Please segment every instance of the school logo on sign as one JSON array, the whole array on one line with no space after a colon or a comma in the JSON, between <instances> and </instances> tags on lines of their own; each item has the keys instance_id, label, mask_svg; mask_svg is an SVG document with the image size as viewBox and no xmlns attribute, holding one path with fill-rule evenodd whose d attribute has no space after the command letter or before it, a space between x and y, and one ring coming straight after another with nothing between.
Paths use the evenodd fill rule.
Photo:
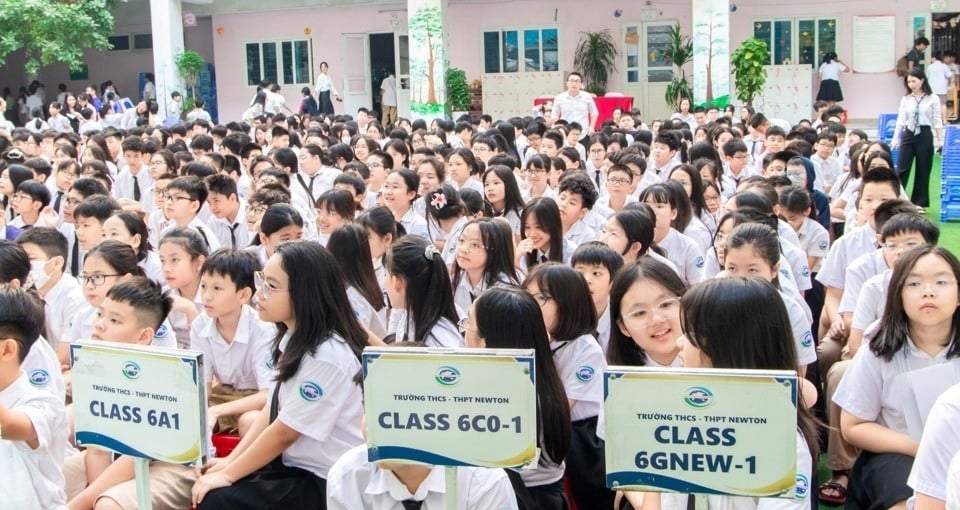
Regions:
<instances>
[{"instance_id":1,"label":"school logo on sign","mask_svg":"<svg viewBox=\"0 0 960 510\"><path fill-rule=\"evenodd\" d=\"M134 361L128 361L124 363L122 370L123 375L128 379L133 380L137 379L140 376L141 370L140 366Z\"/></svg>"},{"instance_id":2,"label":"school logo on sign","mask_svg":"<svg viewBox=\"0 0 960 510\"><path fill-rule=\"evenodd\" d=\"M435 379L439 384L445 386L453 386L460 382L461 374L459 370L450 366L442 366L436 370Z\"/></svg>"},{"instance_id":3,"label":"school logo on sign","mask_svg":"<svg viewBox=\"0 0 960 510\"><path fill-rule=\"evenodd\" d=\"M595 372L594 368L590 366L580 366L577 370L576 375L578 380L583 382L587 382L591 380L594 376Z\"/></svg>"},{"instance_id":4,"label":"school logo on sign","mask_svg":"<svg viewBox=\"0 0 960 510\"><path fill-rule=\"evenodd\" d=\"M688 389L684 398L684 402L691 407L696 408L704 408L710 406L713 402L713 392L707 388L698 386L696 387L692 387Z\"/></svg>"},{"instance_id":5,"label":"school logo on sign","mask_svg":"<svg viewBox=\"0 0 960 510\"><path fill-rule=\"evenodd\" d=\"M34 386L40 386L44 385L49 381L50 377L47 371L40 369L36 369L30 373L28 379L30 383Z\"/></svg>"},{"instance_id":6,"label":"school logo on sign","mask_svg":"<svg viewBox=\"0 0 960 510\"><path fill-rule=\"evenodd\" d=\"M320 399L323 395L322 388L317 384L311 381L308 381L301 384L299 391L301 397L305 400L313 402Z\"/></svg>"}]
</instances>

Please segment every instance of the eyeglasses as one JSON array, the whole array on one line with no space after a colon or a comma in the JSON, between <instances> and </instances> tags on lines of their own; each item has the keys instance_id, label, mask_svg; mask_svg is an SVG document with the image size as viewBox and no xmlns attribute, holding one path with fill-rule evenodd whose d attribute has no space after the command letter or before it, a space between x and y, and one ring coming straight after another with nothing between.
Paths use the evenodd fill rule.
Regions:
<instances>
[{"instance_id":1,"label":"eyeglasses","mask_svg":"<svg viewBox=\"0 0 960 510\"><path fill-rule=\"evenodd\" d=\"M952 289L956 286L957 280L955 279L939 278L933 281L909 279L905 282L905 290L907 291L914 292L931 288L937 293L947 291Z\"/></svg>"},{"instance_id":2,"label":"eyeglasses","mask_svg":"<svg viewBox=\"0 0 960 510\"><path fill-rule=\"evenodd\" d=\"M257 271L254 275L254 283L256 288L265 299L269 299L273 292L282 292L290 290L277 288L265 281L264 275L262 271Z\"/></svg>"},{"instance_id":3,"label":"eyeglasses","mask_svg":"<svg viewBox=\"0 0 960 510\"><path fill-rule=\"evenodd\" d=\"M607 150L603 149L590 149L589 152L591 154L605 154Z\"/></svg>"},{"instance_id":4,"label":"eyeglasses","mask_svg":"<svg viewBox=\"0 0 960 510\"><path fill-rule=\"evenodd\" d=\"M481 154L490 152L490 149L486 147L481 146L479 147L474 147L472 148L472 152Z\"/></svg>"},{"instance_id":5,"label":"eyeglasses","mask_svg":"<svg viewBox=\"0 0 960 510\"><path fill-rule=\"evenodd\" d=\"M745 160L747 160L749 156L746 154L742 154L744 155L737 155L733 156L734 159Z\"/></svg>"},{"instance_id":6,"label":"eyeglasses","mask_svg":"<svg viewBox=\"0 0 960 510\"><path fill-rule=\"evenodd\" d=\"M157 160L155 161L150 161L149 165L152 166L159 166L167 164L162 160Z\"/></svg>"},{"instance_id":7,"label":"eyeglasses","mask_svg":"<svg viewBox=\"0 0 960 510\"><path fill-rule=\"evenodd\" d=\"M259 215L263 214L269 208L266 206L260 205L262 206L254 206L248 207L248 211L253 213Z\"/></svg>"},{"instance_id":8,"label":"eyeglasses","mask_svg":"<svg viewBox=\"0 0 960 510\"><path fill-rule=\"evenodd\" d=\"M65 202L67 206L68 205L71 206L75 206L81 203L81 200L79 200L75 198L68 197Z\"/></svg>"},{"instance_id":9,"label":"eyeglasses","mask_svg":"<svg viewBox=\"0 0 960 510\"><path fill-rule=\"evenodd\" d=\"M11 197L13 201L17 201L17 202L25 200L32 200L33 198L29 195L20 193L16 193Z\"/></svg>"},{"instance_id":10,"label":"eyeglasses","mask_svg":"<svg viewBox=\"0 0 960 510\"><path fill-rule=\"evenodd\" d=\"M82 274L77 277L81 285L85 285L89 284L95 287L99 287L105 283L107 277L118 277L123 275L117 274L108 274L97 273L90 275Z\"/></svg>"},{"instance_id":11,"label":"eyeglasses","mask_svg":"<svg viewBox=\"0 0 960 510\"><path fill-rule=\"evenodd\" d=\"M524 174L537 175L541 175L547 173L546 169L536 168L529 168L527 169L523 169L521 172Z\"/></svg>"},{"instance_id":12,"label":"eyeglasses","mask_svg":"<svg viewBox=\"0 0 960 510\"><path fill-rule=\"evenodd\" d=\"M463 248L464 250L469 252L486 250L486 247L481 243L475 240L463 241L462 240L457 244L457 248Z\"/></svg>"},{"instance_id":13,"label":"eyeglasses","mask_svg":"<svg viewBox=\"0 0 960 510\"><path fill-rule=\"evenodd\" d=\"M916 248L924 244L917 241L909 241L902 243L883 243L883 249L888 252L906 252Z\"/></svg>"},{"instance_id":14,"label":"eyeglasses","mask_svg":"<svg viewBox=\"0 0 960 510\"><path fill-rule=\"evenodd\" d=\"M704 195L704 201L708 203L717 202L721 201L720 200L720 196L719 195L715 196L708 196Z\"/></svg>"},{"instance_id":15,"label":"eyeglasses","mask_svg":"<svg viewBox=\"0 0 960 510\"><path fill-rule=\"evenodd\" d=\"M671 298L660 302L652 310L641 309L635 310L626 315L623 319L623 321L633 327L643 328L649 325L655 316L667 319L676 316L679 311L680 305L680 298Z\"/></svg>"},{"instance_id":16,"label":"eyeglasses","mask_svg":"<svg viewBox=\"0 0 960 510\"><path fill-rule=\"evenodd\" d=\"M193 200L190 196L173 195L168 193L163 195L163 201L170 201L175 203L180 201L187 200Z\"/></svg>"},{"instance_id":17,"label":"eyeglasses","mask_svg":"<svg viewBox=\"0 0 960 510\"><path fill-rule=\"evenodd\" d=\"M382 163L376 162L367 162L367 167L370 168L385 168L385 167Z\"/></svg>"},{"instance_id":18,"label":"eyeglasses","mask_svg":"<svg viewBox=\"0 0 960 510\"><path fill-rule=\"evenodd\" d=\"M631 181L624 179L619 179L613 178L615 179L607 179L607 182L613 185L621 186L628 185L629 185Z\"/></svg>"},{"instance_id":19,"label":"eyeglasses","mask_svg":"<svg viewBox=\"0 0 960 510\"><path fill-rule=\"evenodd\" d=\"M469 322L469 317L461 319L457 322L457 326L458 330L461 335L465 335L467 331L475 331L468 328Z\"/></svg>"}]
</instances>

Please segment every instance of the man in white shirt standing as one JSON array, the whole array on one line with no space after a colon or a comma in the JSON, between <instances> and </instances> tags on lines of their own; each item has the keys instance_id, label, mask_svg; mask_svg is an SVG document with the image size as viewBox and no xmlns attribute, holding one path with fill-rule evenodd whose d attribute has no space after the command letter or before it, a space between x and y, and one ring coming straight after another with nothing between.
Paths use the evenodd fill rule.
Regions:
<instances>
[{"instance_id":1,"label":"man in white shirt standing","mask_svg":"<svg viewBox=\"0 0 960 510\"><path fill-rule=\"evenodd\" d=\"M953 75L948 65L943 62L943 53L937 52L932 55L930 64L926 70L926 75L931 89L933 93L939 96L941 107L941 119L947 119L947 113L946 108L948 96L948 91Z\"/></svg>"},{"instance_id":2,"label":"man in white shirt standing","mask_svg":"<svg viewBox=\"0 0 960 510\"><path fill-rule=\"evenodd\" d=\"M383 126L387 126L397 120L397 83L393 72L389 71L387 76L382 80L380 89L381 95L381 104L383 109L381 122Z\"/></svg>"},{"instance_id":3,"label":"man in white shirt standing","mask_svg":"<svg viewBox=\"0 0 960 510\"><path fill-rule=\"evenodd\" d=\"M567 91L556 96L552 112L553 118L565 120L569 123L577 122L583 127L585 135L590 135L594 130L599 114L593 98L590 94L581 91L583 83L583 76L577 72L571 72L567 79Z\"/></svg>"}]
</instances>

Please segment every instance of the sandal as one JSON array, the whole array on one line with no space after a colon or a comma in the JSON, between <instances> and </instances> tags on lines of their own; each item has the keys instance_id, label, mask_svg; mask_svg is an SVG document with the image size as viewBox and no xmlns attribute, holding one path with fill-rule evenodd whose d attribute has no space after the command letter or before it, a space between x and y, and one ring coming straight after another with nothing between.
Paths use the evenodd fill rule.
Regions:
<instances>
[{"instance_id":1,"label":"sandal","mask_svg":"<svg viewBox=\"0 0 960 510\"><path fill-rule=\"evenodd\" d=\"M829 505L844 505L846 501L847 488L838 482L836 481L829 481L819 486L818 491L818 498L821 503ZM826 494L825 491L832 491L836 494Z\"/></svg>"}]
</instances>

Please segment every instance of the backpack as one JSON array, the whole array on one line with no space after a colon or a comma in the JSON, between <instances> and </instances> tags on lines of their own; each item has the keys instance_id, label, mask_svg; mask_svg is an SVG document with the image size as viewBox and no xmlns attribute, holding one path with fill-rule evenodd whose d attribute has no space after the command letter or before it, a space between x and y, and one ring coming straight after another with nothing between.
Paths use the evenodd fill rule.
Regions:
<instances>
[{"instance_id":1,"label":"backpack","mask_svg":"<svg viewBox=\"0 0 960 510\"><path fill-rule=\"evenodd\" d=\"M900 58L896 61L895 71L898 77L904 77L908 75L909 69L909 62L906 54Z\"/></svg>"}]
</instances>

